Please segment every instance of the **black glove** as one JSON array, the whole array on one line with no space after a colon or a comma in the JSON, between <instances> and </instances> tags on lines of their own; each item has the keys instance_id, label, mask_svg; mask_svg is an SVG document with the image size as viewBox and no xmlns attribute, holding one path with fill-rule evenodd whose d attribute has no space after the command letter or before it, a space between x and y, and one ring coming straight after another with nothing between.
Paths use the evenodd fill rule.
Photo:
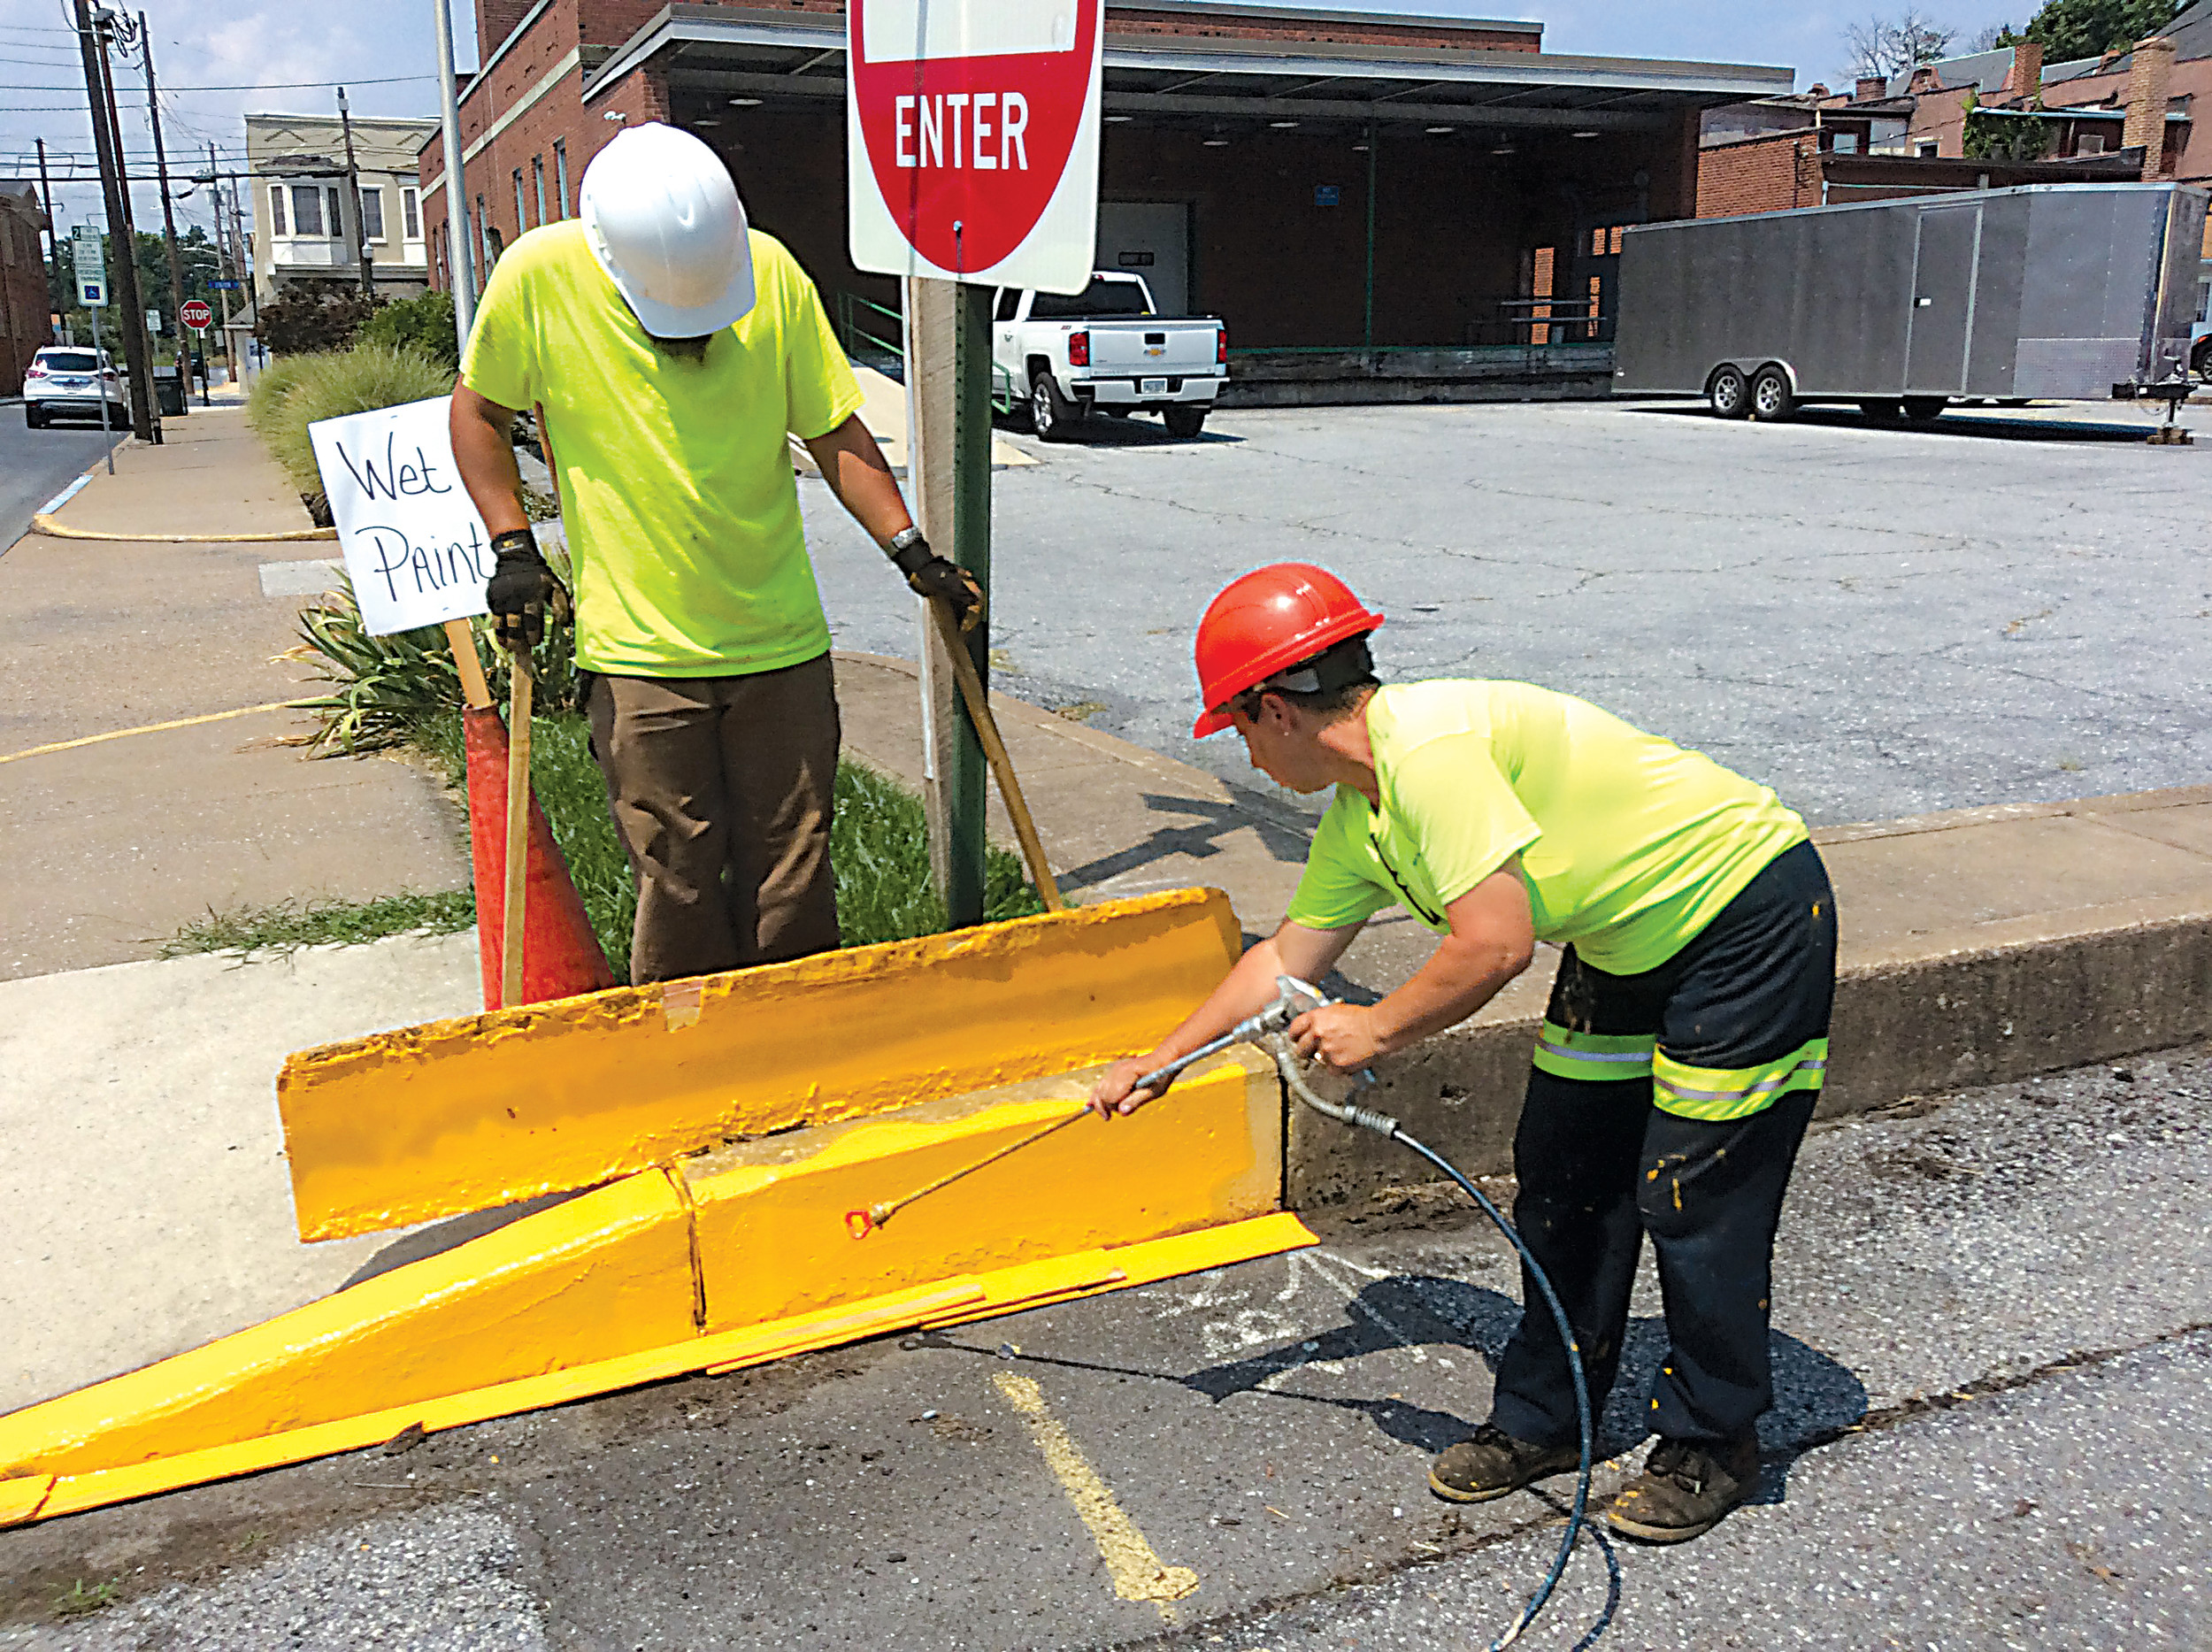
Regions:
<instances>
[{"instance_id":1,"label":"black glove","mask_svg":"<svg viewBox=\"0 0 2212 1652\"><path fill-rule=\"evenodd\" d=\"M892 541L889 553L892 562L905 575L910 588L926 599L942 599L949 604L961 633L972 631L985 619L986 603L980 587L971 573L933 552L918 529L909 527Z\"/></svg>"},{"instance_id":2,"label":"black glove","mask_svg":"<svg viewBox=\"0 0 2212 1652\"><path fill-rule=\"evenodd\" d=\"M540 554L531 530L526 527L498 534L491 541L496 562L486 592L497 640L513 654L534 648L542 639L546 617L565 621L570 611L568 594Z\"/></svg>"}]
</instances>

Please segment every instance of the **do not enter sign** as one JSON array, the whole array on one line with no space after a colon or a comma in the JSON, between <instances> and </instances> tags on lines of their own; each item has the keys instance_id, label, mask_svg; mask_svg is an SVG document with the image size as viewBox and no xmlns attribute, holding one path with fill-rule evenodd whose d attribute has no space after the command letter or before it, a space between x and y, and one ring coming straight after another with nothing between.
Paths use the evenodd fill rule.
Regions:
<instances>
[{"instance_id":1,"label":"do not enter sign","mask_svg":"<svg viewBox=\"0 0 2212 1652\"><path fill-rule=\"evenodd\" d=\"M849 157L851 254L856 267L872 272L1072 293L1087 286L1094 257L1103 0L851 0L849 8Z\"/></svg>"},{"instance_id":2,"label":"do not enter sign","mask_svg":"<svg viewBox=\"0 0 2212 1652\"><path fill-rule=\"evenodd\" d=\"M212 324L213 310L204 300L195 299L185 302L180 309L180 316L184 325L196 330L205 330Z\"/></svg>"}]
</instances>

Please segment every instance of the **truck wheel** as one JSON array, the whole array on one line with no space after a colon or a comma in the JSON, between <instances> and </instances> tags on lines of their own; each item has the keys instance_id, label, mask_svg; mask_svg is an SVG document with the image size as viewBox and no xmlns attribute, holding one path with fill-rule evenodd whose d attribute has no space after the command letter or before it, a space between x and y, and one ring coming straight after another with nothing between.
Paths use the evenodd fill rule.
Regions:
<instances>
[{"instance_id":1,"label":"truck wheel","mask_svg":"<svg viewBox=\"0 0 2212 1652\"><path fill-rule=\"evenodd\" d=\"M1174 404L1163 409L1163 416L1168 434L1177 438L1187 440L1198 436L1202 432L1209 410L1202 404Z\"/></svg>"},{"instance_id":2,"label":"truck wheel","mask_svg":"<svg viewBox=\"0 0 2212 1652\"><path fill-rule=\"evenodd\" d=\"M1948 398L1939 396L1904 397L1902 405L1905 417L1912 422L1921 424L1932 423L1939 417L1948 404Z\"/></svg>"},{"instance_id":3,"label":"truck wheel","mask_svg":"<svg viewBox=\"0 0 2212 1652\"><path fill-rule=\"evenodd\" d=\"M1870 398L1861 400L1858 404L1863 416L1871 422L1892 423L1901 418L1903 411L1901 402L1895 398Z\"/></svg>"},{"instance_id":4,"label":"truck wheel","mask_svg":"<svg viewBox=\"0 0 2212 1652\"><path fill-rule=\"evenodd\" d=\"M1709 381L1708 396L1714 412L1719 418L1732 419L1746 417L1750 408L1749 386L1745 375L1732 365L1724 365L1715 372Z\"/></svg>"},{"instance_id":5,"label":"truck wheel","mask_svg":"<svg viewBox=\"0 0 2212 1652\"><path fill-rule=\"evenodd\" d=\"M1787 375L1778 367L1769 366L1760 370L1751 381L1749 391L1751 407L1757 419L1764 422L1780 422L1791 417L1795 408L1796 398Z\"/></svg>"},{"instance_id":6,"label":"truck wheel","mask_svg":"<svg viewBox=\"0 0 2212 1652\"><path fill-rule=\"evenodd\" d=\"M1049 442L1070 440L1085 412L1081 405L1071 402L1061 394L1049 372L1040 372L1033 381L1030 404L1033 426L1039 438Z\"/></svg>"}]
</instances>

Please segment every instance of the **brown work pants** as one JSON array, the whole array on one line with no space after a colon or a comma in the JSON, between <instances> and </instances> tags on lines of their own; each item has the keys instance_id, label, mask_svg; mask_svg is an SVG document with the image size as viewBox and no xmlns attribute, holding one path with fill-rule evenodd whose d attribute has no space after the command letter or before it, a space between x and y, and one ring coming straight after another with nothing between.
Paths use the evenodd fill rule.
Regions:
<instances>
[{"instance_id":1,"label":"brown work pants","mask_svg":"<svg viewBox=\"0 0 2212 1652\"><path fill-rule=\"evenodd\" d=\"M826 654L800 665L742 676L679 679L597 675L587 702L594 749L607 780L611 811L636 879L638 895L630 978L638 985L803 957L841 945L829 844L841 731L831 661Z\"/></svg>"}]
</instances>

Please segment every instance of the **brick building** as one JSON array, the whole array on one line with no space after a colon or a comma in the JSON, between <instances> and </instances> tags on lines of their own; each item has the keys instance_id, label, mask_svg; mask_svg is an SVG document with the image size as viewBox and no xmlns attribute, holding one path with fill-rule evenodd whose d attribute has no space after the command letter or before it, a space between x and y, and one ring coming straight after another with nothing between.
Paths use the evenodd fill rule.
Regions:
<instances>
[{"instance_id":1,"label":"brick building","mask_svg":"<svg viewBox=\"0 0 2212 1652\"><path fill-rule=\"evenodd\" d=\"M0 182L0 396L12 396L21 394L24 373L36 350L52 341L46 259L40 234L50 227L33 185Z\"/></svg>"},{"instance_id":2,"label":"brick building","mask_svg":"<svg viewBox=\"0 0 2212 1652\"><path fill-rule=\"evenodd\" d=\"M1221 316L1242 350L1402 352L1422 377L1449 376L1487 349L1603 343L1621 225L1694 214L1701 111L1789 88L1789 70L1546 54L1540 24L1302 10L1202 0L1146 0L1107 6L1100 262L1142 268L1164 306ZM462 98L466 196L479 227L473 248L453 248L446 222L443 145L434 137L419 163L434 284L449 285L456 256L481 271L522 230L574 213L583 166L624 124L664 119L699 134L726 158L756 223L789 243L834 308L844 296L895 304L895 283L853 270L846 255L844 0L660 5L635 0L476 0L482 65ZM1271 364L1240 355L1238 378L1262 381Z\"/></svg>"}]
</instances>

